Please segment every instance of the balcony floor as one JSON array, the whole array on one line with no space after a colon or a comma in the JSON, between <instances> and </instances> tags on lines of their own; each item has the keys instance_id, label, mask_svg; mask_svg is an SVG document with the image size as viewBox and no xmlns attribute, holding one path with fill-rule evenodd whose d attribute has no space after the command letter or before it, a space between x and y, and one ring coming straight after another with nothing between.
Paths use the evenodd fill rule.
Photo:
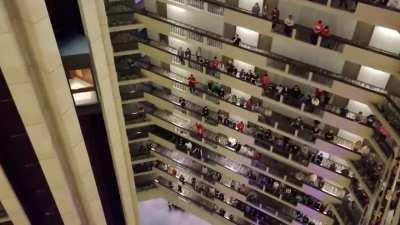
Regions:
<instances>
[{"instance_id":1,"label":"balcony floor","mask_svg":"<svg viewBox=\"0 0 400 225\"><path fill-rule=\"evenodd\" d=\"M158 199L154 199L142 202L140 202L139 211L140 211L141 225L158 225L162 224L165 225L188 225L186 224L195 225L210 225L209 223L189 213L180 211L181 210L175 210L169 211L168 207L168 203L165 199L159 198Z\"/></svg>"}]
</instances>

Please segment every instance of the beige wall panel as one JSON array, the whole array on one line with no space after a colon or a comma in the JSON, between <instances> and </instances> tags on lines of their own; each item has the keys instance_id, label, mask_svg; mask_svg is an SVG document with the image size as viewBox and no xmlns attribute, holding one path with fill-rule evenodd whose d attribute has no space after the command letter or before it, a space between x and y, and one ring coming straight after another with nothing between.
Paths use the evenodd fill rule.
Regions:
<instances>
[{"instance_id":1,"label":"beige wall panel","mask_svg":"<svg viewBox=\"0 0 400 225\"><path fill-rule=\"evenodd\" d=\"M155 125L161 126L163 128L168 130L172 132L175 132L176 126L161 119L159 119L159 118L152 115L148 115L149 118L153 121Z\"/></svg>"},{"instance_id":2,"label":"beige wall panel","mask_svg":"<svg viewBox=\"0 0 400 225\"><path fill-rule=\"evenodd\" d=\"M363 3L359 2L355 13L356 17L364 21L372 24L379 25L386 27L387 27L398 30L400 29L400 14L397 12L377 7Z\"/></svg>"},{"instance_id":3,"label":"beige wall panel","mask_svg":"<svg viewBox=\"0 0 400 225\"><path fill-rule=\"evenodd\" d=\"M155 105L156 106L169 111L172 112L174 112L177 106L167 101L155 96L148 93L144 93L144 98L148 101Z\"/></svg>"},{"instance_id":4,"label":"beige wall panel","mask_svg":"<svg viewBox=\"0 0 400 225\"><path fill-rule=\"evenodd\" d=\"M350 179L344 176L338 174L334 172L323 167L318 166L313 163L311 163L308 165L308 169L312 172L319 175L319 176L324 177L324 179L332 181L336 183L338 183L346 187L350 184Z\"/></svg>"},{"instance_id":5,"label":"beige wall panel","mask_svg":"<svg viewBox=\"0 0 400 225\"><path fill-rule=\"evenodd\" d=\"M325 203L338 204L342 203L341 202L341 200L337 198L319 190L315 188L308 185L303 184L303 186L302 191L305 193L315 197Z\"/></svg>"},{"instance_id":6,"label":"beige wall panel","mask_svg":"<svg viewBox=\"0 0 400 225\"><path fill-rule=\"evenodd\" d=\"M328 112L323 113L322 121L325 123L338 128L351 132L355 134L363 137L367 137L371 136L373 132L372 129L366 126L350 120L346 119L335 114Z\"/></svg>"},{"instance_id":7,"label":"beige wall panel","mask_svg":"<svg viewBox=\"0 0 400 225\"><path fill-rule=\"evenodd\" d=\"M165 52L161 50L141 43L139 43L139 51L142 53L158 59L158 60L166 62L171 62L172 60L172 56L168 53Z\"/></svg>"},{"instance_id":8,"label":"beige wall panel","mask_svg":"<svg viewBox=\"0 0 400 225\"><path fill-rule=\"evenodd\" d=\"M150 29L155 30L160 33L167 34L169 33L169 26L168 24L152 18L139 14L135 14L135 17L139 23L143 24L146 27Z\"/></svg>"},{"instance_id":9,"label":"beige wall panel","mask_svg":"<svg viewBox=\"0 0 400 225\"><path fill-rule=\"evenodd\" d=\"M261 98L262 94L263 91L261 87L258 87L256 86L243 81L224 74L222 74L221 77L221 83L226 84L224 85L230 86L247 93L248 94L256 97Z\"/></svg>"},{"instance_id":10,"label":"beige wall panel","mask_svg":"<svg viewBox=\"0 0 400 225\"><path fill-rule=\"evenodd\" d=\"M316 3L309 0L292 0L289 2L294 3L295 3L301 6L305 6L308 7L313 8L320 11L324 11L328 13L334 13L338 15L339 16L348 16L353 14L354 13L350 12L344 10L331 7L329 7L326 5L320 4L316 4Z\"/></svg>"},{"instance_id":11,"label":"beige wall panel","mask_svg":"<svg viewBox=\"0 0 400 225\"><path fill-rule=\"evenodd\" d=\"M235 152L223 147L219 146L215 149L213 149L213 150L221 155L223 155L232 160L238 163L246 165L250 165L251 164L251 160L250 159L243 156Z\"/></svg>"},{"instance_id":12,"label":"beige wall panel","mask_svg":"<svg viewBox=\"0 0 400 225\"><path fill-rule=\"evenodd\" d=\"M266 57L252 52L227 44L223 44L222 54L231 58L237 59L255 66L263 68L267 65L266 64L267 60Z\"/></svg>"},{"instance_id":13,"label":"beige wall panel","mask_svg":"<svg viewBox=\"0 0 400 225\"><path fill-rule=\"evenodd\" d=\"M311 218L317 219L318 220L322 222L322 224L327 225L332 225L334 221L333 220L333 219L321 213L319 213L306 206L302 204L297 204L296 209L302 212L306 215L307 215Z\"/></svg>"},{"instance_id":14,"label":"beige wall panel","mask_svg":"<svg viewBox=\"0 0 400 225\"><path fill-rule=\"evenodd\" d=\"M233 137L237 138L242 145L253 145L254 143L254 138L250 136L237 131L220 124L219 126L218 124L218 129L213 129L216 131L225 135L229 137Z\"/></svg>"},{"instance_id":15,"label":"beige wall panel","mask_svg":"<svg viewBox=\"0 0 400 225\"><path fill-rule=\"evenodd\" d=\"M321 149L326 152L344 159L351 160L357 160L361 158L361 155L358 154L350 150L345 149L336 145L332 144L320 139L317 139L315 143L315 147L318 149Z\"/></svg>"},{"instance_id":16,"label":"beige wall panel","mask_svg":"<svg viewBox=\"0 0 400 225\"><path fill-rule=\"evenodd\" d=\"M151 140L157 143L170 150L175 150L175 144L171 143L172 142L166 141L166 140L155 135L150 133L149 136L150 140Z\"/></svg>"},{"instance_id":17,"label":"beige wall panel","mask_svg":"<svg viewBox=\"0 0 400 225\"><path fill-rule=\"evenodd\" d=\"M267 34L267 35L271 33L272 23L269 21L263 19L257 18L253 16L242 13L226 8L225 7L224 14L224 19L225 23L227 23L247 28L254 31L259 32L257 33Z\"/></svg>"},{"instance_id":18,"label":"beige wall panel","mask_svg":"<svg viewBox=\"0 0 400 225\"><path fill-rule=\"evenodd\" d=\"M337 81L333 81L333 83L331 87L333 93L336 93L347 98L355 100L361 102L366 103L370 102L377 103L381 102L384 100L384 96L353 86L352 85Z\"/></svg>"},{"instance_id":19,"label":"beige wall panel","mask_svg":"<svg viewBox=\"0 0 400 225\"><path fill-rule=\"evenodd\" d=\"M246 202L247 200L245 196L240 194L237 192L219 183L215 183L215 188L219 190L225 194L225 196L231 196L243 202Z\"/></svg>"},{"instance_id":20,"label":"beige wall panel","mask_svg":"<svg viewBox=\"0 0 400 225\"><path fill-rule=\"evenodd\" d=\"M173 81L160 75L154 73L147 70L142 70L142 72L145 77L149 78L149 80L153 82L163 86L172 90L173 88Z\"/></svg>"},{"instance_id":21,"label":"beige wall panel","mask_svg":"<svg viewBox=\"0 0 400 225\"><path fill-rule=\"evenodd\" d=\"M345 45L343 52L343 54L346 60L354 62L359 64L364 65L380 70L396 75L400 78L400 60L377 53L356 47L355 46ZM400 15L399 17L399 25L400 23Z\"/></svg>"},{"instance_id":22,"label":"beige wall panel","mask_svg":"<svg viewBox=\"0 0 400 225\"><path fill-rule=\"evenodd\" d=\"M235 115L237 115L248 120L253 122L258 120L258 114L254 112L249 111L234 105L224 101L220 101L220 108Z\"/></svg>"}]
</instances>

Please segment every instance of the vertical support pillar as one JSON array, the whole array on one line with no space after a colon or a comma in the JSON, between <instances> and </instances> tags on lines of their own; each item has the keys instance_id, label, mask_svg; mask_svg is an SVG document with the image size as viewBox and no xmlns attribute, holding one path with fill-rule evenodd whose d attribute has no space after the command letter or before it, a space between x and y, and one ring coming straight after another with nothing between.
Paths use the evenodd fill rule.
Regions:
<instances>
[{"instance_id":1,"label":"vertical support pillar","mask_svg":"<svg viewBox=\"0 0 400 225\"><path fill-rule=\"evenodd\" d=\"M4 207L5 211L6 210L9 217L13 224L20 225L29 225L31 224L25 212L18 199L13 190L11 185L4 172L1 166L0 167L0 201Z\"/></svg>"},{"instance_id":2,"label":"vertical support pillar","mask_svg":"<svg viewBox=\"0 0 400 225\"><path fill-rule=\"evenodd\" d=\"M86 35L89 41L89 45L91 50L92 66L97 79L98 85L99 96L108 137L116 176L126 223L128 225L135 225L139 224L138 202L134 182L134 176L131 163L128 141L126 134L121 103L122 101L119 93L119 89L114 60L113 51L110 38L106 13L103 0L77 0L80 7L82 21Z\"/></svg>"},{"instance_id":3,"label":"vertical support pillar","mask_svg":"<svg viewBox=\"0 0 400 225\"><path fill-rule=\"evenodd\" d=\"M18 110L41 166L62 219L65 225L79 225L83 224L98 225L105 224L105 219L85 144L81 131L68 83L44 0L17 0L15 1L0 1L6 5L6 18L11 25L7 33L2 33L0 37L0 47L3 51L0 55L0 65Z\"/></svg>"}]
</instances>

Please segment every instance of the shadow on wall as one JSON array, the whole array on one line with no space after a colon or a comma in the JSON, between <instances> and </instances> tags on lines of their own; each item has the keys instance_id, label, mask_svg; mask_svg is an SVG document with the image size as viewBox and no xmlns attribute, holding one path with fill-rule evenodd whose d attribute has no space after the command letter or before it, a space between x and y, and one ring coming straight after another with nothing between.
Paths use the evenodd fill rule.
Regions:
<instances>
[{"instance_id":1,"label":"shadow on wall","mask_svg":"<svg viewBox=\"0 0 400 225\"><path fill-rule=\"evenodd\" d=\"M189 213L180 211L181 210L175 210L169 211L168 207L168 203L165 199L160 198L154 199L142 202L140 204L139 208L141 221L141 225L161 225L159 224L166 225L210 225L209 223Z\"/></svg>"}]
</instances>

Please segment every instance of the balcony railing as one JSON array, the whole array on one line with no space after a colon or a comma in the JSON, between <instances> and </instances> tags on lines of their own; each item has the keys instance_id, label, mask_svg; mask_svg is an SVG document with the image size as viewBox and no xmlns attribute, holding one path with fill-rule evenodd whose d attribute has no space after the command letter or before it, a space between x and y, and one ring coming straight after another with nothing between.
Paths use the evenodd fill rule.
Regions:
<instances>
[{"instance_id":1,"label":"balcony railing","mask_svg":"<svg viewBox=\"0 0 400 225\"><path fill-rule=\"evenodd\" d=\"M190 6L200 9L204 9L205 7L205 2L202 0L186 0L187 4Z\"/></svg>"},{"instance_id":2,"label":"balcony railing","mask_svg":"<svg viewBox=\"0 0 400 225\"><path fill-rule=\"evenodd\" d=\"M213 14L221 16L224 14L224 8L217 5L211 3L207 3L207 11Z\"/></svg>"}]
</instances>

